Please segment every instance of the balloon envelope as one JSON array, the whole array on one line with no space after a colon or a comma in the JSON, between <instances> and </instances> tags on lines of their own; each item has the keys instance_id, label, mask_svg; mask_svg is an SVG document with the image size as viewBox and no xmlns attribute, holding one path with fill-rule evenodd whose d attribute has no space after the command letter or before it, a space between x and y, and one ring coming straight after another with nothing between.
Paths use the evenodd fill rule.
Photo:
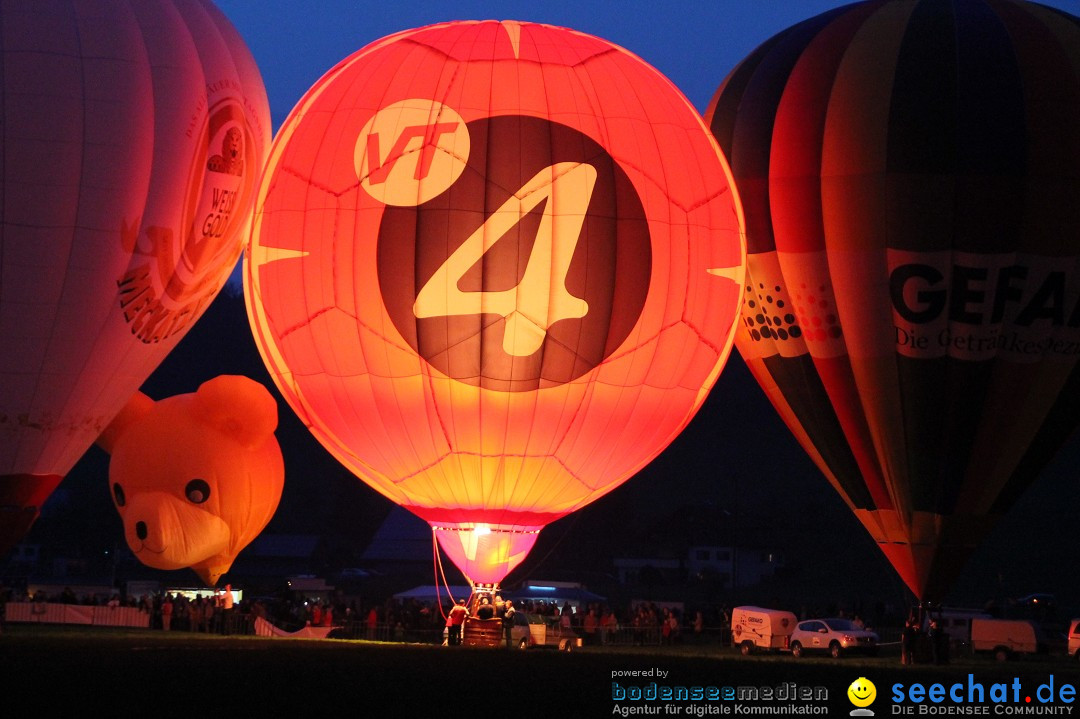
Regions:
<instances>
[{"instance_id":1,"label":"balloon envelope","mask_svg":"<svg viewBox=\"0 0 1080 719\"><path fill-rule=\"evenodd\" d=\"M274 434L278 422L275 398L260 384L242 376L222 375L203 383L196 392L154 401L140 392L131 399L97 441L110 455L109 490L123 523L127 542L132 554L146 566L168 570L190 567L209 585L215 585L240 553L266 526L278 506L283 486L284 472L282 455Z\"/></svg>"},{"instance_id":2,"label":"balloon envelope","mask_svg":"<svg viewBox=\"0 0 1080 719\"><path fill-rule=\"evenodd\" d=\"M1078 423L1080 332L1080 122L1080 20L1059 11L1017 0L878 0L842 7L792 27L760 46L727 77L710 105L706 120L730 159L746 215L749 264L737 347L792 432L858 516L916 596L940 600L978 541L1040 471Z\"/></svg>"},{"instance_id":3,"label":"balloon envelope","mask_svg":"<svg viewBox=\"0 0 1080 719\"><path fill-rule=\"evenodd\" d=\"M473 582L496 582L522 560L542 527L615 488L661 451L696 412L730 352L745 257L740 220L725 166L700 118L672 84L635 56L600 39L560 28L517 22L461 22L412 30L377 42L339 63L306 94L277 135L259 195L251 243L245 256L245 291L256 341L284 397L324 445L362 480L432 524L443 549Z\"/></svg>"},{"instance_id":4,"label":"balloon envelope","mask_svg":"<svg viewBox=\"0 0 1080 719\"><path fill-rule=\"evenodd\" d=\"M3 151L0 274L0 553L23 536L46 497L211 301L238 259L255 181L269 145L269 113L261 78L246 47L223 15L208 0L107 1L42 0L31 3L5 3L1 9Z\"/></svg>"}]
</instances>

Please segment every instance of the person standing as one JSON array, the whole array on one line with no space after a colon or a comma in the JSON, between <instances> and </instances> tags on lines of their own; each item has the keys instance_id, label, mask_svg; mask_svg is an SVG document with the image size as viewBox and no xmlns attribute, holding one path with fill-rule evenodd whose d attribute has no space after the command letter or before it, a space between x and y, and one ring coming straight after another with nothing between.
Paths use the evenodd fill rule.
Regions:
<instances>
[{"instance_id":1,"label":"person standing","mask_svg":"<svg viewBox=\"0 0 1080 719\"><path fill-rule=\"evenodd\" d=\"M204 612L203 607L204 600L203 595L197 595L191 603L190 610L190 628L192 632L198 632L203 631Z\"/></svg>"},{"instance_id":2,"label":"person standing","mask_svg":"<svg viewBox=\"0 0 1080 719\"><path fill-rule=\"evenodd\" d=\"M596 635L598 627L598 619L596 615L596 611L594 607L589 607L583 621L583 626L585 635L584 642L592 647L596 642Z\"/></svg>"},{"instance_id":3,"label":"person standing","mask_svg":"<svg viewBox=\"0 0 1080 719\"><path fill-rule=\"evenodd\" d=\"M161 608L163 630L168 631L170 630L174 607L170 597L167 593L162 601Z\"/></svg>"},{"instance_id":4,"label":"person standing","mask_svg":"<svg viewBox=\"0 0 1080 719\"><path fill-rule=\"evenodd\" d=\"M666 615L665 622L667 626L667 639L669 644L674 644L679 641L680 625L679 616L675 610L667 610Z\"/></svg>"},{"instance_id":5,"label":"person standing","mask_svg":"<svg viewBox=\"0 0 1080 719\"><path fill-rule=\"evenodd\" d=\"M904 627L901 634L901 661L902 665L909 665L914 663L913 658L913 654L918 633L916 627L914 616L909 616L905 623Z\"/></svg>"},{"instance_id":6,"label":"person standing","mask_svg":"<svg viewBox=\"0 0 1080 719\"><path fill-rule=\"evenodd\" d=\"M948 664L948 635L942 628L940 618L932 618L929 625L928 638L930 645L932 660L934 664Z\"/></svg>"},{"instance_id":7,"label":"person standing","mask_svg":"<svg viewBox=\"0 0 1080 719\"><path fill-rule=\"evenodd\" d=\"M495 618L495 610L488 597L486 596L482 596L478 607L476 611L476 617L479 619L491 619Z\"/></svg>"},{"instance_id":8,"label":"person standing","mask_svg":"<svg viewBox=\"0 0 1080 719\"><path fill-rule=\"evenodd\" d=\"M206 597L203 602L201 609L202 613L202 621L203 631L207 633L211 633L219 631L217 625L219 616L219 612L216 601L210 597Z\"/></svg>"},{"instance_id":9,"label":"person standing","mask_svg":"<svg viewBox=\"0 0 1080 719\"><path fill-rule=\"evenodd\" d=\"M456 646L461 644L461 632L464 621L468 614L464 599L459 599L450 611L447 619L448 637L448 644L451 646Z\"/></svg>"},{"instance_id":10,"label":"person standing","mask_svg":"<svg viewBox=\"0 0 1080 719\"><path fill-rule=\"evenodd\" d=\"M513 629L516 611L511 600L505 600L505 606L504 613L502 618L503 622L503 628L506 644L509 649L512 645L512 629Z\"/></svg>"},{"instance_id":11,"label":"person standing","mask_svg":"<svg viewBox=\"0 0 1080 719\"><path fill-rule=\"evenodd\" d=\"M614 612L605 605L603 609L600 621L601 633L601 644L609 643L614 640L617 635L619 627L617 618Z\"/></svg>"},{"instance_id":12,"label":"person standing","mask_svg":"<svg viewBox=\"0 0 1080 719\"><path fill-rule=\"evenodd\" d=\"M234 620L234 598L230 584L226 584L223 592L222 601L222 625L224 634L231 634L234 630L233 624Z\"/></svg>"}]
</instances>

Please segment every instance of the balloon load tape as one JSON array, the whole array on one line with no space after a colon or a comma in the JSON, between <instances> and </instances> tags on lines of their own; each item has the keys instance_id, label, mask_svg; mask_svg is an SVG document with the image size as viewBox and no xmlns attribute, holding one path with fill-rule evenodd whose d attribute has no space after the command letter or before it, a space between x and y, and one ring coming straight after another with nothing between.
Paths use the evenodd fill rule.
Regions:
<instances>
[{"instance_id":1,"label":"balloon load tape","mask_svg":"<svg viewBox=\"0 0 1080 719\"><path fill-rule=\"evenodd\" d=\"M432 525L433 531L477 532L482 534L489 533L528 534L539 534L541 530L537 528L523 529L525 528L512 528L493 526L488 526Z\"/></svg>"}]
</instances>

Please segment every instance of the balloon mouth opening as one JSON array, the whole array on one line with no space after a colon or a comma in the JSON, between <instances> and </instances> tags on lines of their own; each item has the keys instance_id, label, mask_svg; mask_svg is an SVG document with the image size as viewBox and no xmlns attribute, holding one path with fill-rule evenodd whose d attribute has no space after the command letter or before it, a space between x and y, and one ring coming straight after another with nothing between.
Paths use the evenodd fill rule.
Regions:
<instances>
[{"instance_id":1,"label":"balloon mouth opening","mask_svg":"<svg viewBox=\"0 0 1080 719\"><path fill-rule=\"evenodd\" d=\"M542 527L538 526L512 526L484 523L462 522L431 524L433 533L439 545L448 557L473 585L482 584L497 584L525 558L534 545Z\"/></svg>"},{"instance_id":2,"label":"balloon mouth opening","mask_svg":"<svg viewBox=\"0 0 1080 719\"><path fill-rule=\"evenodd\" d=\"M461 522L457 523L440 522L430 524L435 532L474 532L479 536L483 536L496 533L509 534L538 534L543 527L539 526L502 525L483 522Z\"/></svg>"}]
</instances>

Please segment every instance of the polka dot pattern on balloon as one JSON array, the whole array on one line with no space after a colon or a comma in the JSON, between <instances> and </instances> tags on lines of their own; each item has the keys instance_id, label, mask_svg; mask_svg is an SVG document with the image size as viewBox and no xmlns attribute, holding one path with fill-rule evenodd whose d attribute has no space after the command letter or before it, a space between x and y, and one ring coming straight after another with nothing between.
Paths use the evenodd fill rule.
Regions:
<instances>
[{"instance_id":1,"label":"polka dot pattern on balloon","mask_svg":"<svg viewBox=\"0 0 1080 719\"><path fill-rule=\"evenodd\" d=\"M822 341L838 339L843 335L835 306L831 285L827 282L813 285L801 281L792 296L796 316L803 319L807 341Z\"/></svg>"},{"instance_id":2,"label":"polka dot pattern on balloon","mask_svg":"<svg viewBox=\"0 0 1080 719\"><path fill-rule=\"evenodd\" d=\"M804 330L799 321L798 313L781 285L748 281L745 286L742 310L743 320L752 339L758 341L765 339L776 341L802 338Z\"/></svg>"}]
</instances>

